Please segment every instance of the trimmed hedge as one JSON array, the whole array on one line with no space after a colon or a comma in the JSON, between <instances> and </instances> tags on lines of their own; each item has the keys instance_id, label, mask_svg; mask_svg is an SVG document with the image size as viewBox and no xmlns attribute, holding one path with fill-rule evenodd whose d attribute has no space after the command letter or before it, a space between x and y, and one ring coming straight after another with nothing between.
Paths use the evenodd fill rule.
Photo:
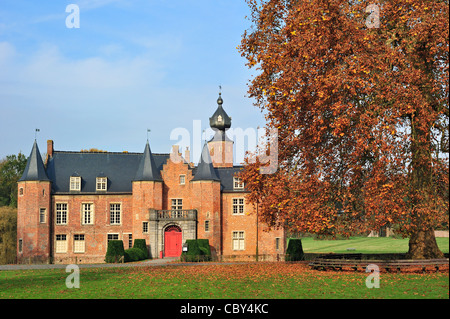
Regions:
<instances>
[{"instance_id":1,"label":"trimmed hedge","mask_svg":"<svg viewBox=\"0 0 450 319\"><path fill-rule=\"evenodd\" d=\"M181 260L188 262L207 261L211 261L211 252L208 239L198 239L194 240L185 240L188 247L188 251L186 252L183 251L181 255Z\"/></svg>"},{"instance_id":2,"label":"trimmed hedge","mask_svg":"<svg viewBox=\"0 0 450 319\"><path fill-rule=\"evenodd\" d=\"M120 258L124 257L125 253L124 249L123 242L122 240L111 240L108 242L108 246L105 258L105 262L108 263L115 263L119 262Z\"/></svg>"},{"instance_id":3,"label":"trimmed hedge","mask_svg":"<svg viewBox=\"0 0 450 319\"><path fill-rule=\"evenodd\" d=\"M141 260L146 259L145 253L142 250L142 249L135 247L125 250L125 262L130 262L137 261Z\"/></svg>"},{"instance_id":4,"label":"trimmed hedge","mask_svg":"<svg viewBox=\"0 0 450 319\"><path fill-rule=\"evenodd\" d=\"M302 247L301 239L297 238L291 238L288 243L288 246L286 252L286 256L285 260L288 261L299 261L304 260L304 253Z\"/></svg>"},{"instance_id":5,"label":"trimmed hedge","mask_svg":"<svg viewBox=\"0 0 450 319\"><path fill-rule=\"evenodd\" d=\"M144 254L144 258L142 259L148 259L149 257L149 253L147 248L146 241L145 239L135 239L134 242L133 248L137 248L142 250Z\"/></svg>"}]
</instances>

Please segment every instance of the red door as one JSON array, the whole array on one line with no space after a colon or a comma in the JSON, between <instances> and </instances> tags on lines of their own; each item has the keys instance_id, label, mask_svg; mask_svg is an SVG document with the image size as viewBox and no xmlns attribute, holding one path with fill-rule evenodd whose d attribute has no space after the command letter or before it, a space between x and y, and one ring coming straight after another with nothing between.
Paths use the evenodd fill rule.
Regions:
<instances>
[{"instance_id":1,"label":"red door","mask_svg":"<svg viewBox=\"0 0 450 319\"><path fill-rule=\"evenodd\" d=\"M165 234L165 246L164 244L165 252L165 257L178 257L181 255L182 249L182 233L180 228L176 226L171 226L166 229Z\"/></svg>"}]
</instances>

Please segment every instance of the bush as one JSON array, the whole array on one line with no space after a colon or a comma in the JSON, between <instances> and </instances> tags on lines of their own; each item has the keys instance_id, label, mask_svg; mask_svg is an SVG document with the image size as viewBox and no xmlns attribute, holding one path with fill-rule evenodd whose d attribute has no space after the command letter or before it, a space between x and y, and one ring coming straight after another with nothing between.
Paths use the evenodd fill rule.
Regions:
<instances>
[{"instance_id":1,"label":"bush","mask_svg":"<svg viewBox=\"0 0 450 319\"><path fill-rule=\"evenodd\" d=\"M297 238L291 238L288 243L288 246L286 252L286 261L299 261L304 260L304 253L302 247L301 239Z\"/></svg>"},{"instance_id":2,"label":"bush","mask_svg":"<svg viewBox=\"0 0 450 319\"><path fill-rule=\"evenodd\" d=\"M149 257L148 248L147 250L146 240L144 239L135 239L134 242L133 248L141 249L144 254L144 258L141 259L148 259Z\"/></svg>"},{"instance_id":3,"label":"bush","mask_svg":"<svg viewBox=\"0 0 450 319\"><path fill-rule=\"evenodd\" d=\"M125 253L124 249L123 242L122 240L111 240L108 242L108 246L106 254L105 261L107 263L114 263L119 262L120 258L124 257Z\"/></svg>"},{"instance_id":4,"label":"bush","mask_svg":"<svg viewBox=\"0 0 450 319\"><path fill-rule=\"evenodd\" d=\"M186 244L188 245L188 251L186 252L182 251L181 260L189 262L204 261L211 261L211 252L208 239L197 239L195 240L186 240Z\"/></svg>"},{"instance_id":5,"label":"bush","mask_svg":"<svg viewBox=\"0 0 450 319\"><path fill-rule=\"evenodd\" d=\"M125 261L126 262L130 262L137 261L141 260L146 259L145 253L139 248L137 248L133 247L124 251Z\"/></svg>"}]
</instances>

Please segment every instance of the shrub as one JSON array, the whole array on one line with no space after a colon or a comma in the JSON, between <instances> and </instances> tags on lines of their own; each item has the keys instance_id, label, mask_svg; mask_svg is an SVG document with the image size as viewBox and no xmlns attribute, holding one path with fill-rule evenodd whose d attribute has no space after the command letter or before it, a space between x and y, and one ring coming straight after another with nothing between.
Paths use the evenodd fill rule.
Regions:
<instances>
[{"instance_id":1,"label":"shrub","mask_svg":"<svg viewBox=\"0 0 450 319\"><path fill-rule=\"evenodd\" d=\"M186 244L188 245L188 251L186 252L182 251L181 260L189 262L202 261L211 261L211 253L208 239L197 239L195 240L186 240Z\"/></svg>"},{"instance_id":2,"label":"shrub","mask_svg":"<svg viewBox=\"0 0 450 319\"><path fill-rule=\"evenodd\" d=\"M135 239L134 242L133 248L141 249L144 254L144 258L141 259L145 259L149 258L149 255L145 239Z\"/></svg>"},{"instance_id":3,"label":"shrub","mask_svg":"<svg viewBox=\"0 0 450 319\"><path fill-rule=\"evenodd\" d=\"M108 242L108 246L106 254L105 261L107 263L114 263L119 261L121 257L125 255L124 249L123 242L122 240L111 240Z\"/></svg>"},{"instance_id":4,"label":"shrub","mask_svg":"<svg viewBox=\"0 0 450 319\"><path fill-rule=\"evenodd\" d=\"M145 253L139 248L137 248L133 247L124 251L125 261L126 262L130 262L137 261L141 260L146 259Z\"/></svg>"},{"instance_id":5,"label":"shrub","mask_svg":"<svg viewBox=\"0 0 450 319\"><path fill-rule=\"evenodd\" d=\"M302 247L301 239L297 238L291 238L288 243L288 246L286 252L286 261L297 261L304 260L304 253Z\"/></svg>"}]
</instances>

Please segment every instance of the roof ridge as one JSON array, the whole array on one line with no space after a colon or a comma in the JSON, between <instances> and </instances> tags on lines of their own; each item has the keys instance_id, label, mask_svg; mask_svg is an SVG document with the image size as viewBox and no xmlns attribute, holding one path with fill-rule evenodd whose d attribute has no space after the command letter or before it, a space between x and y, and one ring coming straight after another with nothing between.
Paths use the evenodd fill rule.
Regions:
<instances>
[{"instance_id":1,"label":"roof ridge","mask_svg":"<svg viewBox=\"0 0 450 319\"><path fill-rule=\"evenodd\" d=\"M107 151L103 152L91 152L71 151L66 151L57 150L53 151L54 155L56 153L78 154L114 154L133 155L141 155L144 153L142 152L130 152L126 151L120 152L111 152ZM168 153L152 153L152 155L161 156L170 156L170 154Z\"/></svg>"}]
</instances>

